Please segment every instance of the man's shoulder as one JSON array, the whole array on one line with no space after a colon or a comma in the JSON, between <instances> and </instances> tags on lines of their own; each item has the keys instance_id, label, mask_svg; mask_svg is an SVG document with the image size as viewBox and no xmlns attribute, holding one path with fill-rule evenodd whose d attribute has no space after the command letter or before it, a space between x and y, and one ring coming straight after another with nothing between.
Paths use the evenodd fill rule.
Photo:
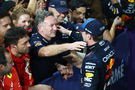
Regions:
<instances>
[{"instance_id":1,"label":"man's shoulder","mask_svg":"<svg viewBox=\"0 0 135 90\"><path fill-rule=\"evenodd\" d=\"M38 33L32 33L30 40L31 39L35 39L39 37Z\"/></svg>"},{"instance_id":2,"label":"man's shoulder","mask_svg":"<svg viewBox=\"0 0 135 90\"><path fill-rule=\"evenodd\" d=\"M42 39L39 35L38 33L33 33L30 39L30 44L36 46L42 45Z\"/></svg>"},{"instance_id":3,"label":"man's shoulder","mask_svg":"<svg viewBox=\"0 0 135 90\"><path fill-rule=\"evenodd\" d=\"M61 27L62 26L67 29L74 30L74 23L72 22L63 21L65 22L61 23Z\"/></svg>"}]
</instances>

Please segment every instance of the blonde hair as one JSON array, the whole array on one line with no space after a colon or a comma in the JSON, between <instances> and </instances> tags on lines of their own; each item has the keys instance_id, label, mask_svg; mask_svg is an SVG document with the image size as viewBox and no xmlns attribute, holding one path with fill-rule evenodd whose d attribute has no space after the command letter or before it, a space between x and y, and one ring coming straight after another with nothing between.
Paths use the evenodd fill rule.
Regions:
<instances>
[{"instance_id":1,"label":"blonde hair","mask_svg":"<svg viewBox=\"0 0 135 90\"><path fill-rule=\"evenodd\" d=\"M13 11L12 16L11 15L12 20L18 20L21 15L26 14L30 15L31 18L31 15L28 11L28 10L22 7L17 7L19 8L15 8Z\"/></svg>"}]
</instances>

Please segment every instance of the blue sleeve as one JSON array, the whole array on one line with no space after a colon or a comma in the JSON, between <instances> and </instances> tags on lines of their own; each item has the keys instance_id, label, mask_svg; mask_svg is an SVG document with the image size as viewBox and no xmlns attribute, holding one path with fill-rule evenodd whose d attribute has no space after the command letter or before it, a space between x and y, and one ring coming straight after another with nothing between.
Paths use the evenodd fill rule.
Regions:
<instances>
[{"instance_id":1,"label":"blue sleeve","mask_svg":"<svg viewBox=\"0 0 135 90\"><path fill-rule=\"evenodd\" d=\"M31 47L30 48L30 52L34 54L35 55L37 55L39 50L43 47L47 45L42 45L44 44L40 41L42 40L39 40L39 39L35 37L31 37L30 42Z\"/></svg>"},{"instance_id":2,"label":"blue sleeve","mask_svg":"<svg viewBox=\"0 0 135 90\"><path fill-rule=\"evenodd\" d=\"M99 77L97 64L93 62L87 61L84 63L83 70L82 82L82 86L81 90L97 90L99 81Z\"/></svg>"}]
</instances>

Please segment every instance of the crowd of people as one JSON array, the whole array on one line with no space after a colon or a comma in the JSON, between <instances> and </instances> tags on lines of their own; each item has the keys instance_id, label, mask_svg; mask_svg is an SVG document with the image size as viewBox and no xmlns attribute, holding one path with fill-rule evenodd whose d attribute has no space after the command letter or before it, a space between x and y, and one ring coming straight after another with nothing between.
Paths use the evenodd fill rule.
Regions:
<instances>
[{"instance_id":1,"label":"crowd of people","mask_svg":"<svg viewBox=\"0 0 135 90\"><path fill-rule=\"evenodd\" d=\"M135 0L1 0L0 3L0 90L134 90L135 70L134 66L135 62L134 54L135 48L134 49L135 39L134 41L135 33Z\"/></svg>"}]
</instances>

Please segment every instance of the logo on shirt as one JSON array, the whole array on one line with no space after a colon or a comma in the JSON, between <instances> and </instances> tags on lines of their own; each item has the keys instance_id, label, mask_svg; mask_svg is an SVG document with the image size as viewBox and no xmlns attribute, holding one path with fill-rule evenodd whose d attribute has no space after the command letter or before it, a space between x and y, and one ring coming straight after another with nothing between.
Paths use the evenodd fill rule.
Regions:
<instances>
[{"instance_id":1,"label":"logo on shirt","mask_svg":"<svg viewBox=\"0 0 135 90\"><path fill-rule=\"evenodd\" d=\"M36 47L41 46L42 45L41 41L35 41L34 43Z\"/></svg>"},{"instance_id":2,"label":"logo on shirt","mask_svg":"<svg viewBox=\"0 0 135 90\"><path fill-rule=\"evenodd\" d=\"M92 73L85 73L85 76L89 78L93 77L95 75Z\"/></svg>"},{"instance_id":3,"label":"logo on shirt","mask_svg":"<svg viewBox=\"0 0 135 90\"><path fill-rule=\"evenodd\" d=\"M12 73L10 73L6 76L9 78L12 78Z\"/></svg>"},{"instance_id":4,"label":"logo on shirt","mask_svg":"<svg viewBox=\"0 0 135 90\"><path fill-rule=\"evenodd\" d=\"M112 75L112 68L115 62L115 59L113 58L111 58L109 63L106 68L106 76L105 77L106 81L108 81Z\"/></svg>"},{"instance_id":5,"label":"logo on shirt","mask_svg":"<svg viewBox=\"0 0 135 90\"><path fill-rule=\"evenodd\" d=\"M113 66L115 61L113 58L111 58L109 64L107 66L107 70L112 69Z\"/></svg>"}]
</instances>

